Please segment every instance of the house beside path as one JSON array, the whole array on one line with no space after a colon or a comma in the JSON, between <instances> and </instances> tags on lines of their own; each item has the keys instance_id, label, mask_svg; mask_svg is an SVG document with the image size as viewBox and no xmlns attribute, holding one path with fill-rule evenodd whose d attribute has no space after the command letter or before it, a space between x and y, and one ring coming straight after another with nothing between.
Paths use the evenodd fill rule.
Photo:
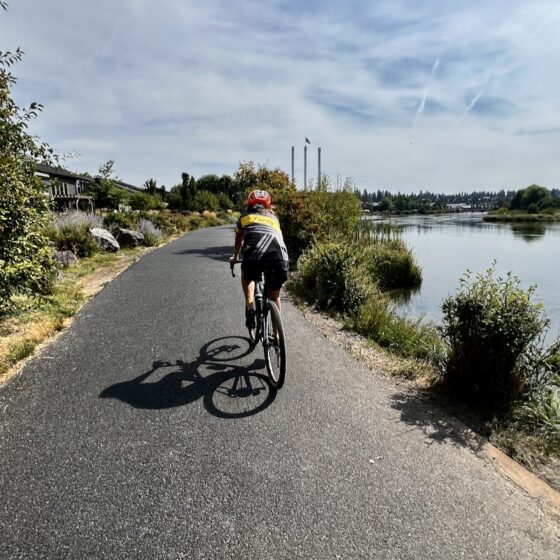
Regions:
<instances>
[{"instance_id":1,"label":"house beside path","mask_svg":"<svg viewBox=\"0 0 560 560\"><path fill-rule=\"evenodd\" d=\"M93 197L89 195L85 194L89 184L94 183L94 179L90 177L79 175L60 167L55 167L42 164L36 164L35 169L35 175L41 179L45 190L45 194L53 201L53 207L55 211L77 210L90 211L94 211Z\"/></svg>"}]
</instances>

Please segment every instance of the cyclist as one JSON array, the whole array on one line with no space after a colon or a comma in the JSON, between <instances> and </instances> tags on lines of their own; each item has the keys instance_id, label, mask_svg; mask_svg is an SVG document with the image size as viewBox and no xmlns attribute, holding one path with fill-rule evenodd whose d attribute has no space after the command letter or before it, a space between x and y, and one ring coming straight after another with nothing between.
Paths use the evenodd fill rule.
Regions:
<instances>
[{"instance_id":1,"label":"cyclist","mask_svg":"<svg viewBox=\"0 0 560 560\"><path fill-rule=\"evenodd\" d=\"M242 250L243 252L242 271L241 280L246 303L246 327L255 329L255 317L254 300L255 282L260 278L260 274L264 271L266 283L268 287L268 298L276 303L280 311L280 290L288 275L288 256L278 218L271 208L271 198L269 193L263 190L254 190L249 195L246 202L247 210L240 217L237 223L234 249L234 253L230 260L238 260Z\"/></svg>"}]
</instances>

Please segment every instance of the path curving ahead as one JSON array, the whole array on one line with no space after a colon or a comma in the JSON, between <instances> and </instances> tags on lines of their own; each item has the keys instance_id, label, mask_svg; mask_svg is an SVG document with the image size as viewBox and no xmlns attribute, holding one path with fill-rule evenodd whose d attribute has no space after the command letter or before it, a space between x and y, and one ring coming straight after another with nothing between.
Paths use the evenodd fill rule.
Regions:
<instances>
[{"instance_id":1,"label":"path curving ahead","mask_svg":"<svg viewBox=\"0 0 560 560\"><path fill-rule=\"evenodd\" d=\"M233 245L232 227L199 230L149 254L113 281L81 311L71 328L0 391L0 557L4 559L143 559L294 559L365 558L386 559L558 559L560 530L525 494L469 451L432 427L425 411L322 336L290 303L283 306L290 354L286 386L277 395L269 390L260 348L250 354L243 324L240 279L232 279L226 262Z\"/></svg>"}]
</instances>

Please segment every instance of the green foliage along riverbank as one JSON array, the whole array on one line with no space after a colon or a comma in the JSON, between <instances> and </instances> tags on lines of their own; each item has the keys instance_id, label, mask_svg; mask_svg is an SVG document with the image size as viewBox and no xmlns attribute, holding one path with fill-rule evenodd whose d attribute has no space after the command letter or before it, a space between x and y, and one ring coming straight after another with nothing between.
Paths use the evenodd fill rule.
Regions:
<instances>
[{"instance_id":1,"label":"green foliage along riverbank","mask_svg":"<svg viewBox=\"0 0 560 560\"><path fill-rule=\"evenodd\" d=\"M528 188L517 190L510 203L504 203L502 207L497 211L484 216L484 221L491 222L548 222L560 220L560 197L557 190L552 190L536 185L530 185Z\"/></svg>"}]
</instances>

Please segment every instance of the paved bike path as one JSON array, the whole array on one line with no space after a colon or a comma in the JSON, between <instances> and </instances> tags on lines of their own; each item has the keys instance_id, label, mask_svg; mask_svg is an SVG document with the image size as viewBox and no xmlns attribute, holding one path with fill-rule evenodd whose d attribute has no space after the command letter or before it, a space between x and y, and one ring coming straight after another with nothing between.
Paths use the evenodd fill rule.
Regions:
<instances>
[{"instance_id":1,"label":"paved bike path","mask_svg":"<svg viewBox=\"0 0 560 560\"><path fill-rule=\"evenodd\" d=\"M458 558L557 559L560 546L558 527L527 496L469 451L430 427L429 415L311 327L296 308L285 301L284 315L288 341L289 367L285 387L276 395L267 388L261 348L247 354L239 279L232 279L226 261L231 252L233 229L229 227L197 231L149 254L113 281L81 311L71 328L0 391L0 559L28 558L172 558L300 558L453 559Z\"/></svg>"}]
</instances>

